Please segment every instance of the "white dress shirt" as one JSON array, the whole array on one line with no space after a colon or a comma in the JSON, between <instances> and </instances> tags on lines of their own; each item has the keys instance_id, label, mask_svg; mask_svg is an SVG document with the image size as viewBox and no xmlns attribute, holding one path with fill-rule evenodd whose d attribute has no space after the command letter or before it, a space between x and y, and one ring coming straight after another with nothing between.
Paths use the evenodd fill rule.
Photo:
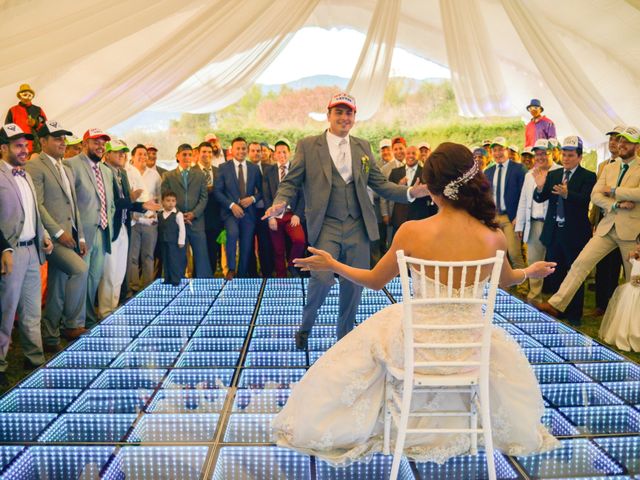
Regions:
<instances>
[{"instance_id":1,"label":"white dress shirt","mask_svg":"<svg viewBox=\"0 0 640 480\"><path fill-rule=\"evenodd\" d=\"M407 186L411 186L413 182L416 172L417 168L417 164L412 167L405 167L405 175L407 178Z\"/></svg>"},{"instance_id":2,"label":"white dress shirt","mask_svg":"<svg viewBox=\"0 0 640 480\"><path fill-rule=\"evenodd\" d=\"M18 241L21 242L29 241L35 238L36 234L36 204L34 195L28 182L25 178L19 175L13 176L13 177L18 187L22 201L22 205L25 216L25 220ZM14 167L7 163L8 166L11 171Z\"/></svg>"},{"instance_id":3,"label":"white dress shirt","mask_svg":"<svg viewBox=\"0 0 640 480\"><path fill-rule=\"evenodd\" d=\"M142 174L136 167L131 164L127 164L125 168L131 192L141 189L142 193L136 201L143 202L151 200L160 201L160 196L161 178L157 170L146 168ZM154 225L157 220L156 213L152 211L148 211L144 213L138 212L132 212L132 218L131 225L138 223L145 225Z\"/></svg>"},{"instance_id":4,"label":"white dress shirt","mask_svg":"<svg viewBox=\"0 0 640 480\"><path fill-rule=\"evenodd\" d=\"M221 152L219 156L215 156L215 154L212 159L212 165L216 167L218 167L223 164L224 164L226 160L225 156L223 152Z\"/></svg>"},{"instance_id":5,"label":"white dress shirt","mask_svg":"<svg viewBox=\"0 0 640 480\"><path fill-rule=\"evenodd\" d=\"M326 137L330 155L336 168L347 184L353 182L353 169L349 135L342 137L336 136L327 129Z\"/></svg>"},{"instance_id":6,"label":"white dress shirt","mask_svg":"<svg viewBox=\"0 0 640 480\"><path fill-rule=\"evenodd\" d=\"M185 245L186 231L183 215L183 213L178 211L175 207L171 211L163 210L162 215L165 220L173 213L176 213L176 222L178 225L179 230L178 241L178 245Z\"/></svg>"}]
</instances>

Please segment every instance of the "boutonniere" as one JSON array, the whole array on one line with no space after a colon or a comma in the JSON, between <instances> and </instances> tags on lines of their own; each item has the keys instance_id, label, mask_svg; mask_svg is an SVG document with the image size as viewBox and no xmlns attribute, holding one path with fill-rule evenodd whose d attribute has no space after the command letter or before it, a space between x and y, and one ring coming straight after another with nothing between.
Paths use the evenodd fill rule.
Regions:
<instances>
[{"instance_id":1,"label":"boutonniere","mask_svg":"<svg viewBox=\"0 0 640 480\"><path fill-rule=\"evenodd\" d=\"M365 174L366 174L369 172L370 166L370 160L368 156L367 155L363 155L361 159L362 169Z\"/></svg>"}]
</instances>

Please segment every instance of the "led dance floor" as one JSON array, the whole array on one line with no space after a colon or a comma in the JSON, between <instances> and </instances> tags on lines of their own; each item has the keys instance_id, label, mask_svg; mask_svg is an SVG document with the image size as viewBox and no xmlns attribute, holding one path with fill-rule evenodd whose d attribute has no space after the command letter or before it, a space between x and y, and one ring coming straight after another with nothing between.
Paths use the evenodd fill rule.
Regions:
<instances>
[{"instance_id":1,"label":"led dance floor","mask_svg":"<svg viewBox=\"0 0 640 480\"><path fill-rule=\"evenodd\" d=\"M228 283L218 280L184 280L179 288L154 283L0 399L0 479L208 479L223 480L260 479L387 479L392 458L377 455L372 461L337 470L318 459L273 446L270 442L270 421L288 399L290 383L298 381L313 362L334 343L338 301L336 285L321 312L309 342L309 353L296 351L293 336L301 316L306 284L303 280L236 279ZM514 336L534 366L547 407L543 421L562 442L562 448L550 453L518 459L495 454L499 478L640 478L640 367L602 345L540 313L501 290L496 306L495 323ZM485 479L485 460L482 454L476 457L457 457L442 465L403 461L400 479ZM358 315L358 322L402 296L397 278L385 292L365 291Z\"/></svg>"}]
</instances>

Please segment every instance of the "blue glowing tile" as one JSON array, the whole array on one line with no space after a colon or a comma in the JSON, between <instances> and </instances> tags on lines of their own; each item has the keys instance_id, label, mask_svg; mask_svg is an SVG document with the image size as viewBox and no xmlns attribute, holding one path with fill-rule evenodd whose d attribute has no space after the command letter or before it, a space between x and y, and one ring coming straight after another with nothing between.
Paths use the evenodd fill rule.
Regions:
<instances>
[{"instance_id":1,"label":"blue glowing tile","mask_svg":"<svg viewBox=\"0 0 640 480\"><path fill-rule=\"evenodd\" d=\"M19 385L20 388L67 389L78 389L85 388L95 377L103 371L96 369L40 369L35 372Z\"/></svg>"},{"instance_id":2,"label":"blue glowing tile","mask_svg":"<svg viewBox=\"0 0 640 480\"><path fill-rule=\"evenodd\" d=\"M219 414L165 414L155 413L145 415L140 419L127 439L127 443L148 442L168 443L191 442L213 442Z\"/></svg>"},{"instance_id":3,"label":"blue glowing tile","mask_svg":"<svg viewBox=\"0 0 640 480\"><path fill-rule=\"evenodd\" d=\"M251 314L245 315L217 314L208 314L201 323L201 325L219 325L223 326L227 325L232 326L240 325L244 325L248 326L251 322L252 316Z\"/></svg>"},{"instance_id":4,"label":"blue glowing tile","mask_svg":"<svg viewBox=\"0 0 640 480\"><path fill-rule=\"evenodd\" d=\"M607 455L586 439L568 439L562 441L561 448L546 453L524 457L517 457L518 462L528 475L537 478L601 475L621 474L625 472Z\"/></svg>"},{"instance_id":5,"label":"blue glowing tile","mask_svg":"<svg viewBox=\"0 0 640 480\"><path fill-rule=\"evenodd\" d=\"M42 413L29 413L28 415L24 413L0 413L0 442L12 442L35 441L39 435L56 416L56 414Z\"/></svg>"},{"instance_id":6,"label":"blue glowing tile","mask_svg":"<svg viewBox=\"0 0 640 480\"><path fill-rule=\"evenodd\" d=\"M115 314L120 315L145 315L156 314L156 315L166 308L162 305L125 305L115 312Z\"/></svg>"},{"instance_id":7,"label":"blue glowing tile","mask_svg":"<svg viewBox=\"0 0 640 480\"><path fill-rule=\"evenodd\" d=\"M542 347L542 344L529 335L523 334L525 335L512 335L512 338L523 348L537 348Z\"/></svg>"},{"instance_id":8,"label":"blue glowing tile","mask_svg":"<svg viewBox=\"0 0 640 480\"><path fill-rule=\"evenodd\" d=\"M186 296L181 296L172 301L170 305L172 307L197 307L201 310L208 310L211 306L214 300L209 297L203 297L192 295Z\"/></svg>"},{"instance_id":9,"label":"blue glowing tile","mask_svg":"<svg viewBox=\"0 0 640 480\"><path fill-rule=\"evenodd\" d=\"M501 328L511 335L523 335L525 332L516 326L512 324L508 323L502 323L504 324L499 324L500 329Z\"/></svg>"},{"instance_id":10,"label":"blue glowing tile","mask_svg":"<svg viewBox=\"0 0 640 480\"><path fill-rule=\"evenodd\" d=\"M90 330L90 337L125 337L132 338L138 335L144 328L144 326L138 325L122 326L124 325L100 325Z\"/></svg>"},{"instance_id":11,"label":"blue glowing tile","mask_svg":"<svg viewBox=\"0 0 640 480\"><path fill-rule=\"evenodd\" d=\"M628 362L610 362L608 363L593 363L589 364L585 363L581 364L577 364L577 368L584 372L595 380L602 382L635 381L640 381L640 368L638 365Z\"/></svg>"},{"instance_id":12,"label":"blue glowing tile","mask_svg":"<svg viewBox=\"0 0 640 480\"><path fill-rule=\"evenodd\" d=\"M624 357L609 349L600 345L594 344L593 345L584 347L555 347L551 349L566 360L573 362L608 361L623 361Z\"/></svg>"},{"instance_id":13,"label":"blue glowing tile","mask_svg":"<svg viewBox=\"0 0 640 480\"><path fill-rule=\"evenodd\" d=\"M531 322L529 323L523 323L518 326L518 328L529 334L535 336L539 335L558 334L572 334L576 332L569 327L557 322L551 322L535 323Z\"/></svg>"},{"instance_id":14,"label":"blue glowing tile","mask_svg":"<svg viewBox=\"0 0 640 480\"><path fill-rule=\"evenodd\" d=\"M579 430L583 434L611 434L634 433L640 432L640 412L629 406L623 405L617 405L615 406L567 407L559 409Z\"/></svg>"},{"instance_id":15,"label":"blue glowing tile","mask_svg":"<svg viewBox=\"0 0 640 480\"><path fill-rule=\"evenodd\" d=\"M48 368L106 368L120 352L118 351L88 352L78 351L64 351L58 355L45 365Z\"/></svg>"},{"instance_id":16,"label":"blue glowing tile","mask_svg":"<svg viewBox=\"0 0 640 480\"><path fill-rule=\"evenodd\" d=\"M263 326L292 326L299 327L301 320L301 314L283 314L279 315L275 314L271 315L264 315L262 314L257 316L256 325ZM324 324L321 321L320 322L316 322L316 326Z\"/></svg>"},{"instance_id":17,"label":"blue glowing tile","mask_svg":"<svg viewBox=\"0 0 640 480\"><path fill-rule=\"evenodd\" d=\"M203 351L207 352L218 351L238 351L242 349L244 342L244 338L208 338L205 337L201 338L193 338L188 344L185 350L189 352L196 351Z\"/></svg>"},{"instance_id":18,"label":"blue glowing tile","mask_svg":"<svg viewBox=\"0 0 640 480\"><path fill-rule=\"evenodd\" d=\"M113 363L111 367L114 368L167 368L173 366L178 355L178 352L123 352Z\"/></svg>"},{"instance_id":19,"label":"blue glowing tile","mask_svg":"<svg viewBox=\"0 0 640 480\"><path fill-rule=\"evenodd\" d=\"M546 364L542 365L533 365L532 367L540 384L574 383L583 382L591 382L590 378L571 364L551 365Z\"/></svg>"},{"instance_id":20,"label":"blue glowing tile","mask_svg":"<svg viewBox=\"0 0 640 480\"><path fill-rule=\"evenodd\" d=\"M179 325L198 325L202 320L203 316L199 315L177 315L161 314L153 321L152 325L156 326Z\"/></svg>"},{"instance_id":21,"label":"blue glowing tile","mask_svg":"<svg viewBox=\"0 0 640 480\"><path fill-rule=\"evenodd\" d=\"M523 350L529 362L533 364L548 363L561 363L565 361L562 358L549 349L545 348L524 348Z\"/></svg>"},{"instance_id":22,"label":"blue glowing tile","mask_svg":"<svg viewBox=\"0 0 640 480\"><path fill-rule=\"evenodd\" d=\"M160 390L155 396L146 411L150 413L219 413L223 408L227 393L227 390L184 389L182 390Z\"/></svg>"},{"instance_id":23,"label":"blue glowing tile","mask_svg":"<svg viewBox=\"0 0 640 480\"><path fill-rule=\"evenodd\" d=\"M181 305L173 306L171 305L162 311L163 316L181 316L186 315L203 317L209 309L209 305Z\"/></svg>"},{"instance_id":24,"label":"blue glowing tile","mask_svg":"<svg viewBox=\"0 0 640 480\"><path fill-rule=\"evenodd\" d=\"M131 339L124 337L117 337L105 338L85 336L74 342L71 346L67 348L67 351L86 351L93 352L116 351L121 351L131 344Z\"/></svg>"},{"instance_id":25,"label":"blue glowing tile","mask_svg":"<svg viewBox=\"0 0 640 480\"><path fill-rule=\"evenodd\" d=\"M285 315L298 318L298 321L300 321L303 309L301 305L263 305L260 307L259 314L262 316L272 316Z\"/></svg>"},{"instance_id":26,"label":"blue glowing tile","mask_svg":"<svg viewBox=\"0 0 640 480\"><path fill-rule=\"evenodd\" d=\"M562 334L536 335L535 338L546 347L567 347L592 346L596 344L589 336L576 333L574 334Z\"/></svg>"},{"instance_id":27,"label":"blue glowing tile","mask_svg":"<svg viewBox=\"0 0 640 480\"><path fill-rule=\"evenodd\" d=\"M81 390L77 389L28 389L15 389L9 392L0 399L0 412L15 413L58 413L65 409L80 394Z\"/></svg>"},{"instance_id":28,"label":"blue glowing tile","mask_svg":"<svg viewBox=\"0 0 640 480\"><path fill-rule=\"evenodd\" d=\"M316 351L312 351L310 352L309 353L309 361L310 365L312 365L326 352Z\"/></svg>"},{"instance_id":29,"label":"blue glowing tile","mask_svg":"<svg viewBox=\"0 0 640 480\"><path fill-rule=\"evenodd\" d=\"M253 333L253 338L293 338L295 334L299 329L299 325L292 325L288 326L257 326ZM336 329L334 326L316 325L311 331L310 338L323 337L329 337L334 338L336 335Z\"/></svg>"},{"instance_id":30,"label":"blue glowing tile","mask_svg":"<svg viewBox=\"0 0 640 480\"><path fill-rule=\"evenodd\" d=\"M49 427L47 428L39 438L39 442L55 442L59 443L70 442L116 442L121 441L126 433L137 418L137 414L98 414L94 413L89 416L82 414L71 413L62 415Z\"/></svg>"},{"instance_id":31,"label":"blue glowing tile","mask_svg":"<svg viewBox=\"0 0 640 480\"><path fill-rule=\"evenodd\" d=\"M501 326L501 327L505 324L511 324L505 318L498 314L494 312L494 317L493 315L492 323L495 325Z\"/></svg>"},{"instance_id":32,"label":"blue glowing tile","mask_svg":"<svg viewBox=\"0 0 640 480\"><path fill-rule=\"evenodd\" d=\"M306 366L306 357L305 352L299 351L294 352L249 352L245 360L245 366L250 367L260 366L263 367L277 367L302 366Z\"/></svg>"},{"instance_id":33,"label":"blue glowing tile","mask_svg":"<svg viewBox=\"0 0 640 480\"><path fill-rule=\"evenodd\" d=\"M252 352L257 351L287 352L292 352L297 351L294 340L293 338L281 339L253 338L250 343L248 350Z\"/></svg>"},{"instance_id":34,"label":"blue glowing tile","mask_svg":"<svg viewBox=\"0 0 640 480\"><path fill-rule=\"evenodd\" d=\"M276 414L269 414L259 413L255 414L243 413L231 414L224 437L224 442L231 443L268 443L272 442L272 433L271 422Z\"/></svg>"},{"instance_id":35,"label":"blue glowing tile","mask_svg":"<svg viewBox=\"0 0 640 480\"><path fill-rule=\"evenodd\" d=\"M234 367L238 364L239 356L239 352L235 351L220 351L218 352L186 352L181 355L175 366L178 368L201 367Z\"/></svg>"},{"instance_id":36,"label":"blue glowing tile","mask_svg":"<svg viewBox=\"0 0 640 480\"><path fill-rule=\"evenodd\" d=\"M210 389L223 388L229 385L234 372L232 369L176 369L171 372L163 384L162 388L179 389Z\"/></svg>"},{"instance_id":37,"label":"blue glowing tile","mask_svg":"<svg viewBox=\"0 0 640 480\"><path fill-rule=\"evenodd\" d=\"M465 479L484 480L488 478L486 463L486 455L484 451L479 451L477 455L469 455L454 457L441 464L431 462L423 463L416 463L416 468L419 473L421 479L445 480L456 479ZM496 470L496 475L498 479L516 479L520 478L518 474L514 468L503 455L498 452L494 452L494 459Z\"/></svg>"},{"instance_id":38,"label":"blue glowing tile","mask_svg":"<svg viewBox=\"0 0 640 480\"><path fill-rule=\"evenodd\" d=\"M148 327L140 333L140 338L146 338L148 337L153 338L176 337L186 339L191 337L197 326L193 325L153 325Z\"/></svg>"},{"instance_id":39,"label":"blue glowing tile","mask_svg":"<svg viewBox=\"0 0 640 480\"><path fill-rule=\"evenodd\" d=\"M572 384L548 384L540 386L541 391L544 398L557 407L572 406L611 405L618 405L624 403L621 399L606 389L601 385L594 383L576 383Z\"/></svg>"},{"instance_id":40,"label":"blue glowing tile","mask_svg":"<svg viewBox=\"0 0 640 480\"><path fill-rule=\"evenodd\" d=\"M167 480L197 480L202 478L202 472L207 453L209 447L201 446L178 447L144 446L124 446L117 454L115 458L109 465L102 478L106 480L146 480L150 479Z\"/></svg>"},{"instance_id":41,"label":"blue glowing tile","mask_svg":"<svg viewBox=\"0 0 640 480\"><path fill-rule=\"evenodd\" d=\"M636 381L637 382L607 382L602 384L608 389L612 391L616 395L626 402L633 404L640 404L640 382Z\"/></svg>"},{"instance_id":42,"label":"blue glowing tile","mask_svg":"<svg viewBox=\"0 0 640 480\"><path fill-rule=\"evenodd\" d=\"M120 390L111 390L89 389L82 394L69 408L67 412L76 413L86 413L123 414L130 413L132 414L140 412L149 401L153 393L152 389Z\"/></svg>"},{"instance_id":43,"label":"blue glowing tile","mask_svg":"<svg viewBox=\"0 0 640 480\"><path fill-rule=\"evenodd\" d=\"M164 338L140 338L134 341L127 350L134 352L176 352L180 351L186 342L186 339L171 337Z\"/></svg>"},{"instance_id":44,"label":"blue glowing tile","mask_svg":"<svg viewBox=\"0 0 640 480\"><path fill-rule=\"evenodd\" d=\"M193 337L208 337L215 338L238 337L244 338L248 331L248 326L225 326L210 325L199 327Z\"/></svg>"},{"instance_id":45,"label":"blue glowing tile","mask_svg":"<svg viewBox=\"0 0 640 480\"><path fill-rule=\"evenodd\" d=\"M0 446L0 472L26 447L20 446Z\"/></svg>"},{"instance_id":46,"label":"blue glowing tile","mask_svg":"<svg viewBox=\"0 0 640 480\"><path fill-rule=\"evenodd\" d=\"M125 305L126 307L135 306L163 306L167 304L169 300L170 296L151 296L137 295L130 299Z\"/></svg>"},{"instance_id":47,"label":"blue glowing tile","mask_svg":"<svg viewBox=\"0 0 640 480\"><path fill-rule=\"evenodd\" d=\"M276 413L280 411L286 403L292 390L285 388L280 389L267 389L263 390L255 389L238 389L234 400L233 407L233 412L256 413Z\"/></svg>"},{"instance_id":48,"label":"blue glowing tile","mask_svg":"<svg viewBox=\"0 0 640 480\"><path fill-rule=\"evenodd\" d=\"M150 324L156 318L156 314L138 315L125 315L113 314L102 321L100 325L118 326L116 325L127 326L145 326Z\"/></svg>"},{"instance_id":49,"label":"blue glowing tile","mask_svg":"<svg viewBox=\"0 0 640 480\"><path fill-rule=\"evenodd\" d=\"M106 370L91 386L92 389L155 389L162 380L166 372L166 369L120 369L116 370Z\"/></svg>"},{"instance_id":50,"label":"blue glowing tile","mask_svg":"<svg viewBox=\"0 0 640 480\"><path fill-rule=\"evenodd\" d=\"M38 446L30 447L14 461L2 477L7 480L73 479L95 479L115 449L111 446L68 446Z\"/></svg>"},{"instance_id":51,"label":"blue glowing tile","mask_svg":"<svg viewBox=\"0 0 640 480\"><path fill-rule=\"evenodd\" d=\"M575 436L580 434L579 430L560 414L559 411L552 408L546 408L541 420L541 421L547 428L552 435L557 436Z\"/></svg>"},{"instance_id":52,"label":"blue glowing tile","mask_svg":"<svg viewBox=\"0 0 640 480\"><path fill-rule=\"evenodd\" d=\"M308 340L308 346L309 350L314 351L325 351L332 347L336 342L337 340L331 337L322 337L316 338L310 337Z\"/></svg>"},{"instance_id":53,"label":"blue glowing tile","mask_svg":"<svg viewBox=\"0 0 640 480\"><path fill-rule=\"evenodd\" d=\"M242 372L238 386L242 388L256 388L260 389L269 388L288 388L291 384L299 381L306 372L306 369L249 369L245 368Z\"/></svg>"},{"instance_id":54,"label":"blue glowing tile","mask_svg":"<svg viewBox=\"0 0 640 480\"><path fill-rule=\"evenodd\" d=\"M612 438L602 437L594 439L595 443L599 445L604 451L625 467L631 473L636 473L640 472L640 436L630 436L628 437L614 437Z\"/></svg>"},{"instance_id":55,"label":"blue glowing tile","mask_svg":"<svg viewBox=\"0 0 640 480\"><path fill-rule=\"evenodd\" d=\"M389 478L393 457L391 456L375 455L365 461L354 463L346 467L335 467L325 462L318 459L316 462L316 478L319 480L349 480L372 479L382 479ZM398 480L414 480L414 476L407 460L404 457L401 461L398 476ZM445 478L468 478L460 476L444 477ZM428 478L438 478L429 476Z\"/></svg>"},{"instance_id":56,"label":"blue glowing tile","mask_svg":"<svg viewBox=\"0 0 640 480\"><path fill-rule=\"evenodd\" d=\"M216 467L210 480L231 480L264 479L282 480L287 479L306 480L311 479L309 457L290 450L274 447L223 447L220 452Z\"/></svg>"}]
</instances>

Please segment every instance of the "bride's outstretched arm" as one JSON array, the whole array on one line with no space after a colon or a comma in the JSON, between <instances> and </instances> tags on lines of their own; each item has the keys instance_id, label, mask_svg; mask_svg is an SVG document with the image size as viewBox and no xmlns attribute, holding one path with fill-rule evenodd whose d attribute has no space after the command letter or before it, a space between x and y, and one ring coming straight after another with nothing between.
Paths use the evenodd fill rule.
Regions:
<instances>
[{"instance_id":1,"label":"bride's outstretched arm","mask_svg":"<svg viewBox=\"0 0 640 480\"><path fill-rule=\"evenodd\" d=\"M512 269L506 256L502 266L500 281L500 287L505 288L522 283L529 278L543 279L555 271L556 263L542 261L536 262L523 269ZM498 231L499 238L497 243L499 250L507 251L507 243L503 233Z\"/></svg>"}]
</instances>

